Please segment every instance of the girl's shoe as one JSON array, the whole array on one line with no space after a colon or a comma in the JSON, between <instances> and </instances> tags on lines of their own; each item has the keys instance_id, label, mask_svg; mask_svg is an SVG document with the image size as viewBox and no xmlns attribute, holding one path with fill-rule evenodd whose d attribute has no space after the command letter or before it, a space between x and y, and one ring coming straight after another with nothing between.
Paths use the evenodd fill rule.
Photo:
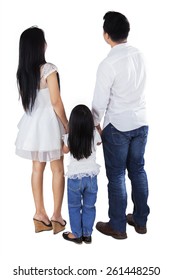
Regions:
<instances>
[{"instance_id":1,"label":"girl's shoe","mask_svg":"<svg viewBox=\"0 0 173 280\"><path fill-rule=\"evenodd\" d=\"M63 222L64 220L64 225L57 221L53 220L51 220L51 221L53 228L53 233L56 234L64 230L66 225L66 221L64 219Z\"/></svg>"},{"instance_id":2,"label":"girl's shoe","mask_svg":"<svg viewBox=\"0 0 173 280\"><path fill-rule=\"evenodd\" d=\"M70 232L65 232L62 234L64 239L70 241L71 241L77 244L82 244L82 237L78 238L70 238L69 235Z\"/></svg>"},{"instance_id":3,"label":"girl's shoe","mask_svg":"<svg viewBox=\"0 0 173 280\"><path fill-rule=\"evenodd\" d=\"M90 236L83 236L82 239L85 243L90 244L92 241L92 237Z\"/></svg>"},{"instance_id":4,"label":"girl's shoe","mask_svg":"<svg viewBox=\"0 0 173 280\"><path fill-rule=\"evenodd\" d=\"M51 223L47 225L47 224L42 221L38 220L34 218L33 219L35 227L35 232L38 233L39 232L52 230L52 223L50 222Z\"/></svg>"}]
</instances>

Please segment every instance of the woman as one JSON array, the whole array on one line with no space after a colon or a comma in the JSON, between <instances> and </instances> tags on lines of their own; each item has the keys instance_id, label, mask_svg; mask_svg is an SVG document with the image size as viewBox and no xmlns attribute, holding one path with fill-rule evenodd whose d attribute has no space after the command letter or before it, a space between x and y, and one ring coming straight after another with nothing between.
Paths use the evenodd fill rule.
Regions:
<instances>
[{"instance_id":1,"label":"woman","mask_svg":"<svg viewBox=\"0 0 173 280\"><path fill-rule=\"evenodd\" d=\"M16 154L24 158L32 160L33 164L32 175L32 188L36 211L34 216L35 232L38 232L53 229L54 233L57 233L65 228L66 223L61 216L61 208L64 190L64 172L62 146L62 135L67 129L68 123L62 100L60 95L59 78L56 66L46 62L45 58L46 42L43 30L36 27L31 27L21 34L19 45L19 61L17 73L17 80L19 92L25 113L18 125L19 129L18 135L16 141ZM54 200L54 211L50 220L45 209L43 197L43 175L46 164L49 160L52 173L52 184Z\"/></svg>"}]
</instances>

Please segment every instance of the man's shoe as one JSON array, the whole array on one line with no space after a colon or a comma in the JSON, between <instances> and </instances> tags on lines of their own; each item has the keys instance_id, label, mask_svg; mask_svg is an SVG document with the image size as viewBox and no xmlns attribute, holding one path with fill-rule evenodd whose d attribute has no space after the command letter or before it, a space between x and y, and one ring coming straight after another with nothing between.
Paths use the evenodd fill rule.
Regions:
<instances>
[{"instance_id":1,"label":"man's shoe","mask_svg":"<svg viewBox=\"0 0 173 280\"><path fill-rule=\"evenodd\" d=\"M126 217L127 219L127 223L135 228L136 232L140 234L144 234L147 233L147 229L146 226L140 226L136 224L133 218L133 215L132 214L128 214Z\"/></svg>"},{"instance_id":2,"label":"man's shoe","mask_svg":"<svg viewBox=\"0 0 173 280\"><path fill-rule=\"evenodd\" d=\"M114 230L110 227L109 223L99 222L96 225L96 229L100 232L106 235L111 236L116 239L126 239L127 237L127 236L126 232L119 232Z\"/></svg>"}]
</instances>

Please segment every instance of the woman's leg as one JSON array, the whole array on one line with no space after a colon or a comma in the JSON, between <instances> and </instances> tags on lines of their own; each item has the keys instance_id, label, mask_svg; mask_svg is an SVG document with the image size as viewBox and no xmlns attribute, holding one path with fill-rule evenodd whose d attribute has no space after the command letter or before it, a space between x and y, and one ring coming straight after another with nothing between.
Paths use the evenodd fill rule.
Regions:
<instances>
[{"instance_id":1,"label":"woman's leg","mask_svg":"<svg viewBox=\"0 0 173 280\"><path fill-rule=\"evenodd\" d=\"M52 185L54 200L54 210L52 218L51 218L52 220L60 222L61 224L65 224L63 219L61 215L61 211L62 203L64 192L64 170L63 161L63 157L60 158L62 159L53 161L50 163L52 174Z\"/></svg>"},{"instance_id":2,"label":"woman's leg","mask_svg":"<svg viewBox=\"0 0 173 280\"><path fill-rule=\"evenodd\" d=\"M50 223L49 219L45 210L44 204L43 193L43 175L46 164L47 163L43 162L33 161L33 165L31 181L32 185L32 190L35 204L36 212L34 216L35 219L42 221L47 224L51 224Z\"/></svg>"}]
</instances>

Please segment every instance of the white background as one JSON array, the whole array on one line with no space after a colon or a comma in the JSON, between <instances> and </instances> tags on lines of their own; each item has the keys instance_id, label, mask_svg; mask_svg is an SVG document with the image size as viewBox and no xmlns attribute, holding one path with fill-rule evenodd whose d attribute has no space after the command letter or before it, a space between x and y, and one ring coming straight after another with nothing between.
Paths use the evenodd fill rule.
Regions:
<instances>
[{"instance_id":1,"label":"white background","mask_svg":"<svg viewBox=\"0 0 173 280\"><path fill-rule=\"evenodd\" d=\"M113 279L118 276L106 276L107 267L159 266L161 270L161 276L140 276L145 279L170 279L171 274L171 258L167 254L172 251L172 144L172 82L173 78L172 64L173 60L172 19L171 0L144 0L111 0L101 1L87 0L82 1L78 0L48 0L13 1L5 0L0 3L0 39L0 74L1 152L0 156L1 166L0 205L1 209L0 230L0 240L1 268L0 275L2 279L33 279L37 277L13 276L13 270L19 266L26 269L31 267L44 268L67 268L70 264L71 268L98 268L98 276L79 276L83 279ZM146 154L146 169L148 174L150 195L149 196L149 205L151 209L148 224L148 232L145 236L137 234L132 227L127 226L128 239L119 241L101 234L94 228L93 237L93 243L89 245L84 244L79 246L62 238L62 234L54 235L50 232L35 234L32 218L34 214L34 207L30 182L31 162L20 158L15 155L15 148L14 144L17 132L17 124L23 113L22 105L18 100L18 94L16 84L16 73L18 61L18 46L20 34L28 27L36 25L44 30L48 46L46 54L46 60L58 66L61 79L61 93L68 117L71 110L76 104L83 103L91 107L96 71L99 63L111 49L103 40L102 33L103 15L110 10L114 10L125 14L130 21L131 29L128 42L143 51L146 61L148 77L146 91L150 129ZM98 181L99 185L96 221L108 221L107 212L108 208L106 179L103 159L102 148L99 146L97 161L102 166ZM52 215L53 198L52 198L50 169L48 164L46 169L44 182L45 202L48 214ZM66 193L65 189L62 213L67 222L67 230L70 230L68 216ZM127 213L132 211L132 205L130 199L130 184L127 178L128 204ZM40 276L40 279L58 279L57 276ZM134 279L134 275L123 275L119 279ZM65 168L68 161L68 156L65 156ZM74 279L79 277L65 276Z\"/></svg>"}]
</instances>

